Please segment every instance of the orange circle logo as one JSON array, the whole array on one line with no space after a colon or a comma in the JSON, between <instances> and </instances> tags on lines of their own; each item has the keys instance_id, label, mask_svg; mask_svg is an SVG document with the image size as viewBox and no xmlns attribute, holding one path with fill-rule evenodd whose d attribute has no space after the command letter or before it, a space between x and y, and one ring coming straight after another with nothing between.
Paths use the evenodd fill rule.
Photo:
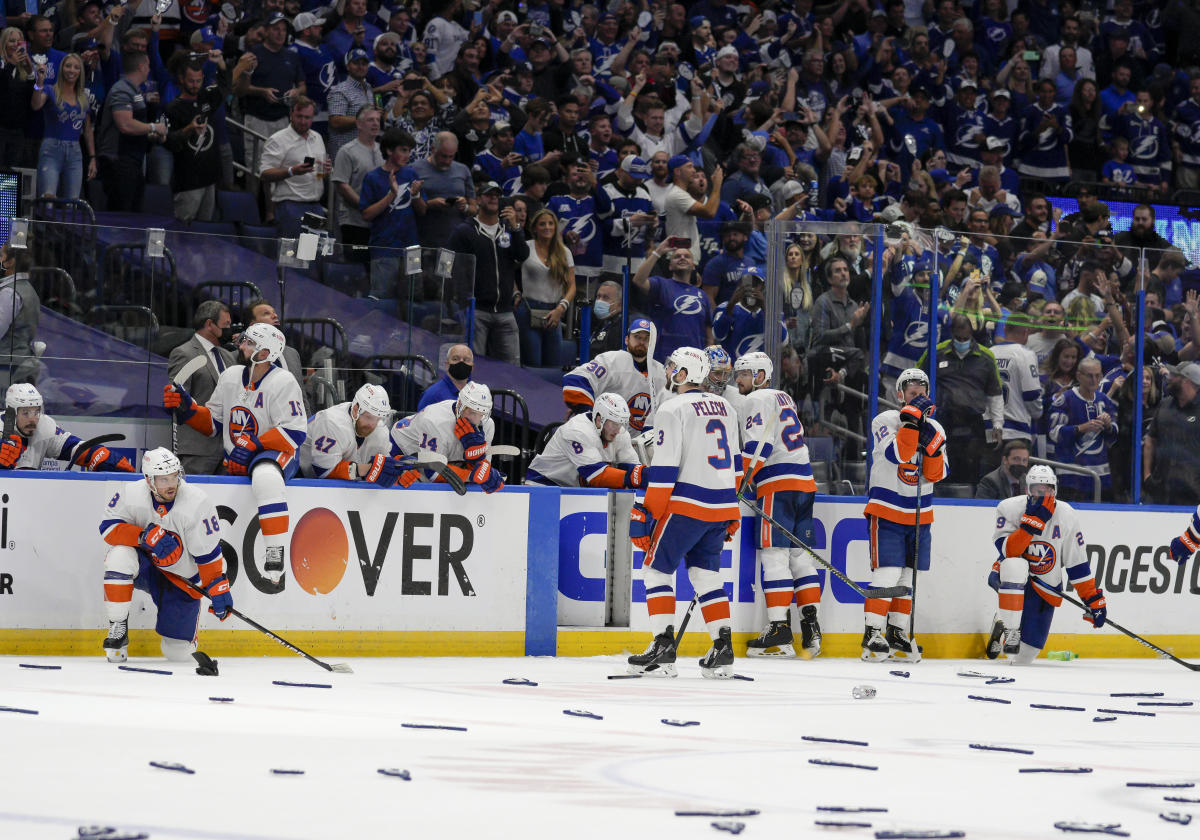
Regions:
<instances>
[{"instance_id":1,"label":"orange circle logo","mask_svg":"<svg viewBox=\"0 0 1200 840\"><path fill-rule=\"evenodd\" d=\"M290 561L293 578L300 587L311 594L327 594L333 591L342 580L348 563L349 547L345 529L337 515L327 508L313 508L305 513L293 529L291 540Z\"/></svg>"}]
</instances>

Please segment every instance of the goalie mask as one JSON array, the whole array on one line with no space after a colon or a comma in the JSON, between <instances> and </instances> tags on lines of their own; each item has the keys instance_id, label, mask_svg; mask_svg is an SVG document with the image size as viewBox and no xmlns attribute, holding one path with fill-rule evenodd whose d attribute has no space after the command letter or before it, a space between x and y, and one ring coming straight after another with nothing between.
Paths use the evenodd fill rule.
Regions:
<instances>
[{"instance_id":1,"label":"goalie mask","mask_svg":"<svg viewBox=\"0 0 1200 840\"><path fill-rule=\"evenodd\" d=\"M142 470L152 494L157 501L169 502L174 500L184 475L183 467L176 455L166 448L160 447L149 451L143 455Z\"/></svg>"},{"instance_id":2,"label":"goalie mask","mask_svg":"<svg viewBox=\"0 0 1200 840\"><path fill-rule=\"evenodd\" d=\"M720 345L711 345L703 349L710 362L710 372L704 384L704 390L717 395L722 395L728 384L732 374L732 363L728 354Z\"/></svg>"}]
</instances>

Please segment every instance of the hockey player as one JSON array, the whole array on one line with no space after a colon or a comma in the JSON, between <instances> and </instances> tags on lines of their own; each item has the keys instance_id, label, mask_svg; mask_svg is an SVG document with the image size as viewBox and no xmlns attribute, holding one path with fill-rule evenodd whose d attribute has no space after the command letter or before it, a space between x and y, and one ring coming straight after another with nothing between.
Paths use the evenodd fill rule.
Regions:
<instances>
[{"instance_id":1,"label":"hockey player","mask_svg":"<svg viewBox=\"0 0 1200 840\"><path fill-rule=\"evenodd\" d=\"M43 397L31 383L15 383L8 387L5 397L4 436L0 443L0 469L16 469L39 470L44 459L60 460L98 472L109 471L134 472L128 459L101 445L81 449L82 440L60 427L53 418L43 413L44 405Z\"/></svg>"},{"instance_id":2,"label":"hockey player","mask_svg":"<svg viewBox=\"0 0 1200 840\"><path fill-rule=\"evenodd\" d=\"M1173 539L1170 544L1171 557L1180 564L1185 563L1200 547L1200 504L1193 514L1189 527L1180 536Z\"/></svg>"},{"instance_id":3,"label":"hockey player","mask_svg":"<svg viewBox=\"0 0 1200 840\"><path fill-rule=\"evenodd\" d=\"M743 398L736 385L732 382L733 376L733 366L729 354L719 344L713 344L703 349L709 360L711 368L704 385L704 390L723 397L740 413L741 402Z\"/></svg>"},{"instance_id":4,"label":"hockey player","mask_svg":"<svg viewBox=\"0 0 1200 840\"><path fill-rule=\"evenodd\" d=\"M301 471L305 475L317 478L372 481L382 487L393 487L401 473L399 462L390 455L391 446L387 424L391 411L388 395L382 387L368 383L359 388L352 401L341 403L322 410L308 420L307 435L300 450ZM417 471L406 472L406 487L418 478Z\"/></svg>"},{"instance_id":5,"label":"hockey player","mask_svg":"<svg viewBox=\"0 0 1200 840\"><path fill-rule=\"evenodd\" d=\"M603 392L614 392L625 400L630 410L629 428L636 433L653 425L652 413L657 401L651 398L666 382L663 365L648 357L649 341L653 327L649 319L639 318L630 323L626 338L626 350L618 350L602 353L587 363L577 367L563 377L563 398L569 410L574 414L590 410L596 395Z\"/></svg>"},{"instance_id":6,"label":"hockey player","mask_svg":"<svg viewBox=\"0 0 1200 840\"><path fill-rule=\"evenodd\" d=\"M699 348L680 347L671 354L672 387L680 394L661 407L655 429L655 448L644 505L635 505L630 531L636 545L646 551L643 572L648 613L654 638L646 652L629 657L630 672L675 676L674 575L681 561L685 563L714 646L699 663L705 678L731 678L733 659L729 602L719 573L722 545L735 534L740 524L737 491L741 477L741 457L737 449L738 432L735 411L724 399L701 390L710 368L707 357Z\"/></svg>"},{"instance_id":7,"label":"hockey player","mask_svg":"<svg viewBox=\"0 0 1200 840\"><path fill-rule=\"evenodd\" d=\"M590 412L574 416L557 429L541 453L535 457L526 472L526 484L595 487L618 489L643 489L646 485L647 471L639 462L627 430L629 410L624 400L616 394L606 392L599 396Z\"/></svg>"},{"instance_id":8,"label":"hockey player","mask_svg":"<svg viewBox=\"0 0 1200 840\"><path fill-rule=\"evenodd\" d=\"M773 367L769 356L757 351L741 356L734 365L736 386L743 399L739 414L742 430L742 462L747 471L755 464L755 473L750 478L762 510L807 544L813 543L813 506L816 488L803 429L793 400L788 394L770 387ZM794 598L801 616L802 650L806 659L820 654L821 633L818 620L818 606L821 595L819 579L808 553L793 544L783 532L761 517L754 537L762 572L762 585L769 623L758 638L748 642L747 655L791 657L796 656L788 611ZM770 439L763 437L770 430Z\"/></svg>"},{"instance_id":9,"label":"hockey player","mask_svg":"<svg viewBox=\"0 0 1200 840\"><path fill-rule=\"evenodd\" d=\"M489 494L501 489L504 483L502 474L491 467L487 452L494 435L494 423L491 418L492 396L487 386L477 382L468 382L462 388L457 399L434 403L411 417L398 421L391 429L392 455L416 455L422 449L443 455L452 468L467 482L478 484Z\"/></svg>"},{"instance_id":10,"label":"hockey player","mask_svg":"<svg viewBox=\"0 0 1200 840\"><path fill-rule=\"evenodd\" d=\"M142 464L143 479L120 484L108 500L99 529L108 548L104 560L104 601L110 630L102 645L109 662L127 661L129 611L134 588L147 592L158 609L156 624L163 655L171 661L188 661L195 650L201 595L184 584L184 580L202 589L211 601L209 610L223 622L233 605L220 544L220 525L216 508L201 488L186 483L178 457L162 447L144 453Z\"/></svg>"},{"instance_id":11,"label":"hockey player","mask_svg":"<svg viewBox=\"0 0 1200 840\"><path fill-rule=\"evenodd\" d=\"M224 468L230 476L249 476L258 511L259 522L266 548L263 575L273 584L278 584L284 573L285 543L290 526L284 486L298 471L298 449L308 435L300 385L292 374L274 364L284 351L285 338L277 328L263 322L250 325L241 335L240 343L250 364L229 366L220 376L207 405L199 406L182 386L169 383L164 387L163 405L174 412L177 419L203 434L222 437L225 454Z\"/></svg>"},{"instance_id":12,"label":"hockey player","mask_svg":"<svg viewBox=\"0 0 1200 840\"><path fill-rule=\"evenodd\" d=\"M916 571L928 571L930 559L930 528L933 522L932 485L948 475L948 459L945 453L945 432L932 416L935 407L928 397L929 379L921 369L913 368L903 370L897 379L896 396L903 408L881 412L872 423L873 456L865 514L868 520L872 569L871 587L907 586L911 591ZM909 634L912 599L908 596L889 599L866 599L864 607L865 628L862 646L862 660L869 661L894 658L920 662L920 650Z\"/></svg>"},{"instance_id":13,"label":"hockey player","mask_svg":"<svg viewBox=\"0 0 1200 840\"><path fill-rule=\"evenodd\" d=\"M1056 500L1057 478L1053 470L1046 465L1033 465L1027 475L1027 494L1006 498L997 506L994 542L999 554L988 575L988 585L998 592L1000 633L994 627L988 650L989 659L996 657L1002 639L1003 651L1013 657L1012 664L1027 664L1036 658L1046 642L1055 608L1061 604L1063 587L1062 570L1066 569L1069 581L1091 612L1083 617L1099 629L1107 619L1104 593L1096 586L1087 556L1076 513L1069 503Z\"/></svg>"}]
</instances>

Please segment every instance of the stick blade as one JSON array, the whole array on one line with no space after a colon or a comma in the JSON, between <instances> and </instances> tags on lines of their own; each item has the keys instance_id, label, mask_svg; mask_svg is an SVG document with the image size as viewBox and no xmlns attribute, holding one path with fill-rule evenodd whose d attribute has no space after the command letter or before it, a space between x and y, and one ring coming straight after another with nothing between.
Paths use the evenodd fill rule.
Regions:
<instances>
[{"instance_id":1,"label":"stick blade","mask_svg":"<svg viewBox=\"0 0 1200 840\"><path fill-rule=\"evenodd\" d=\"M349 665L342 663L333 663L330 667L332 672L350 674L355 673Z\"/></svg>"},{"instance_id":2,"label":"stick blade","mask_svg":"<svg viewBox=\"0 0 1200 840\"><path fill-rule=\"evenodd\" d=\"M910 590L908 587L900 586L888 587L869 589L864 590L866 598L889 599L899 597L903 597L909 594Z\"/></svg>"}]
</instances>

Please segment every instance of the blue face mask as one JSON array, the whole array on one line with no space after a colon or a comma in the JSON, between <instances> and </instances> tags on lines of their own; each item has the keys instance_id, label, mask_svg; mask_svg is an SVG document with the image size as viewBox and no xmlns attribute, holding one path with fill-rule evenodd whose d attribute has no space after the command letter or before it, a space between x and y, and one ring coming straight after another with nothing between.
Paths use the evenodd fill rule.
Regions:
<instances>
[{"instance_id":1,"label":"blue face mask","mask_svg":"<svg viewBox=\"0 0 1200 840\"><path fill-rule=\"evenodd\" d=\"M601 299L597 299L593 305L593 311L596 316L601 319L606 319L611 313L611 306L608 301Z\"/></svg>"},{"instance_id":2,"label":"blue face mask","mask_svg":"<svg viewBox=\"0 0 1200 840\"><path fill-rule=\"evenodd\" d=\"M952 346L957 353L964 354L970 350L971 344L971 340L962 341L952 340Z\"/></svg>"}]
</instances>

